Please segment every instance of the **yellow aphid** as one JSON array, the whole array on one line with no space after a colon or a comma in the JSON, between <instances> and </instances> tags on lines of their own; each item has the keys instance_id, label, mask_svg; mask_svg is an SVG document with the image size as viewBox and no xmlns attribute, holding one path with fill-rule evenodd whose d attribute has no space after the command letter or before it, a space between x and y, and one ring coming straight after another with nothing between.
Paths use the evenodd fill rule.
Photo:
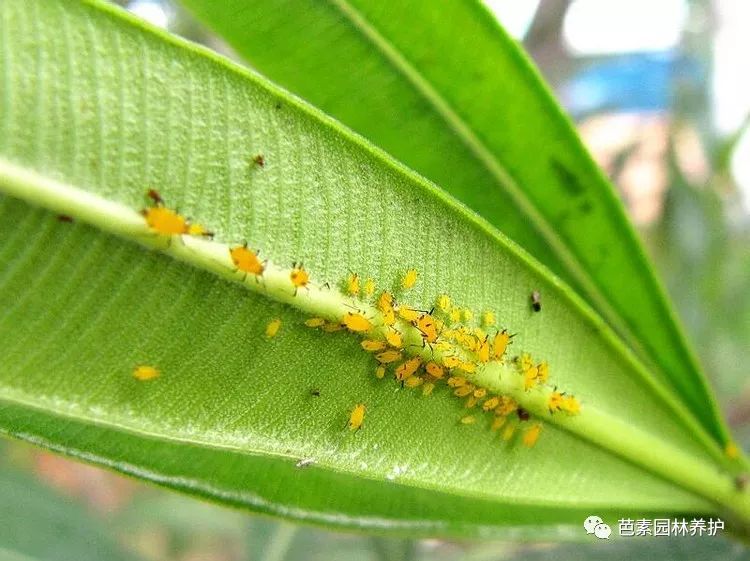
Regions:
<instances>
[{"instance_id":1,"label":"yellow aphid","mask_svg":"<svg viewBox=\"0 0 750 561\"><path fill-rule=\"evenodd\" d=\"M509 424L504 430L502 434L503 441L507 441L511 440L515 432L516 425L513 424Z\"/></svg>"},{"instance_id":2,"label":"yellow aphid","mask_svg":"<svg viewBox=\"0 0 750 561\"><path fill-rule=\"evenodd\" d=\"M412 288L415 284L417 280L418 276L418 272L414 269L409 269L402 280L402 286L404 289L408 289Z\"/></svg>"},{"instance_id":3,"label":"yellow aphid","mask_svg":"<svg viewBox=\"0 0 750 561\"><path fill-rule=\"evenodd\" d=\"M487 392L488 391L484 388L477 388L473 393L474 397L480 399L486 396Z\"/></svg>"},{"instance_id":4,"label":"yellow aphid","mask_svg":"<svg viewBox=\"0 0 750 561\"><path fill-rule=\"evenodd\" d=\"M547 382L549 377L549 367L547 362L543 361L537 366L538 372L538 378L539 382L543 384Z\"/></svg>"},{"instance_id":5,"label":"yellow aphid","mask_svg":"<svg viewBox=\"0 0 750 561\"><path fill-rule=\"evenodd\" d=\"M388 364L397 361L401 359L401 353L396 350L388 350L378 354L375 357L377 361L383 364Z\"/></svg>"},{"instance_id":6,"label":"yellow aphid","mask_svg":"<svg viewBox=\"0 0 750 561\"><path fill-rule=\"evenodd\" d=\"M361 341L361 345L363 349L369 352L375 352L383 350L386 348L386 342L381 340L372 340L369 339Z\"/></svg>"},{"instance_id":7,"label":"yellow aphid","mask_svg":"<svg viewBox=\"0 0 750 561\"><path fill-rule=\"evenodd\" d=\"M564 396L560 392L554 391L549 395L548 401L548 408L551 413L554 413L561 410L563 406L564 400Z\"/></svg>"},{"instance_id":8,"label":"yellow aphid","mask_svg":"<svg viewBox=\"0 0 750 561\"><path fill-rule=\"evenodd\" d=\"M476 422L476 418L472 415L468 415L466 416L465 416L460 419L460 423L466 425L473 424Z\"/></svg>"},{"instance_id":9,"label":"yellow aphid","mask_svg":"<svg viewBox=\"0 0 750 561\"><path fill-rule=\"evenodd\" d=\"M473 332L477 339L482 340L488 337L487 333L481 328L479 327L475 327L473 331Z\"/></svg>"},{"instance_id":10,"label":"yellow aphid","mask_svg":"<svg viewBox=\"0 0 750 561\"><path fill-rule=\"evenodd\" d=\"M457 323L461 321L461 310L457 308L453 308L455 309L452 309L449 315L450 319L452 323Z\"/></svg>"},{"instance_id":11,"label":"yellow aphid","mask_svg":"<svg viewBox=\"0 0 750 561\"><path fill-rule=\"evenodd\" d=\"M454 391L454 395L458 397L465 397L472 393L475 387L471 384L467 384L459 387Z\"/></svg>"},{"instance_id":12,"label":"yellow aphid","mask_svg":"<svg viewBox=\"0 0 750 561\"><path fill-rule=\"evenodd\" d=\"M435 385L434 383L428 382L423 385L422 393L425 397L431 395L434 389Z\"/></svg>"},{"instance_id":13,"label":"yellow aphid","mask_svg":"<svg viewBox=\"0 0 750 561\"><path fill-rule=\"evenodd\" d=\"M476 370L476 364L469 362L461 361L458 368L463 371L469 373L474 373Z\"/></svg>"},{"instance_id":14,"label":"yellow aphid","mask_svg":"<svg viewBox=\"0 0 750 561\"><path fill-rule=\"evenodd\" d=\"M490 345L489 341L486 337L484 340L480 342L477 352L478 357L480 362L485 363L489 362L490 356Z\"/></svg>"},{"instance_id":15,"label":"yellow aphid","mask_svg":"<svg viewBox=\"0 0 750 561\"><path fill-rule=\"evenodd\" d=\"M446 356L443 360L443 364L444 364L446 368L451 369L456 368L461 365L461 361L458 357L452 356Z\"/></svg>"},{"instance_id":16,"label":"yellow aphid","mask_svg":"<svg viewBox=\"0 0 750 561\"><path fill-rule=\"evenodd\" d=\"M362 426L365 414L366 408L365 404L359 403L352 410L350 414L348 425L351 431L358 430Z\"/></svg>"},{"instance_id":17,"label":"yellow aphid","mask_svg":"<svg viewBox=\"0 0 750 561\"><path fill-rule=\"evenodd\" d=\"M386 330L385 335L386 340L391 347L399 348L403 348L403 341L402 336L399 331L393 330Z\"/></svg>"},{"instance_id":18,"label":"yellow aphid","mask_svg":"<svg viewBox=\"0 0 750 561\"><path fill-rule=\"evenodd\" d=\"M152 366L140 365L135 368L133 372L133 377L141 381L146 381L158 378L160 374L159 370Z\"/></svg>"},{"instance_id":19,"label":"yellow aphid","mask_svg":"<svg viewBox=\"0 0 750 561\"><path fill-rule=\"evenodd\" d=\"M445 375L445 371L443 367L434 362L429 362L425 365L425 369L428 374L434 378L438 379L442 379Z\"/></svg>"},{"instance_id":20,"label":"yellow aphid","mask_svg":"<svg viewBox=\"0 0 750 561\"><path fill-rule=\"evenodd\" d=\"M448 312L451 308L451 298L447 295L443 294L438 297L437 301L437 305L440 310L444 312Z\"/></svg>"},{"instance_id":21,"label":"yellow aphid","mask_svg":"<svg viewBox=\"0 0 750 561\"><path fill-rule=\"evenodd\" d=\"M322 326L326 323L324 319L318 317L314 317L309 319L304 322L306 326L313 328L317 328Z\"/></svg>"},{"instance_id":22,"label":"yellow aphid","mask_svg":"<svg viewBox=\"0 0 750 561\"><path fill-rule=\"evenodd\" d=\"M162 206L155 206L143 210L142 213L145 218L147 225L154 231L160 234L169 235L175 235L186 234L190 231L187 219L175 211Z\"/></svg>"},{"instance_id":23,"label":"yellow aphid","mask_svg":"<svg viewBox=\"0 0 750 561\"><path fill-rule=\"evenodd\" d=\"M439 341L435 344L434 348L439 351L444 352L452 351L454 347L447 341Z\"/></svg>"},{"instance_id":24,"label":"yellow aphid","mask_svg":"<svg viewBox=\"0 0 750 561\"><path fill-rule=\"evenodd\" d=\"M496 324L496 320L494 312L490 311L485 311L482 317L482 323L484 327L490 327Z\"/></svg>"},{"instance_id":25,"label":"yellow aphid","mask_svg":"<svg viewBox=\"0 0 750 561\"><path fill-rule=\"evenodd\" d=\"M397 380L402 381L406 380L409 378L418 370L422 363L422 359L419 357L414 357L409 359L403 363L396 369L395 373Z\"/></svg>"},{"instance_id":26,"label":"yellow aphid","mask_svg":"<svg viewBox=\"0 0 750 561\"><path fill-rule=\"evenodd\" d=\"M267 325L265 333L268 338L272 338L276 336L281 326L282 321L279 319L274 319Z\"/></svg>"},{"instance_id":27,"label":"yellow aphid","mask_svg":"<svg viewBox=\"0 0 750 561\"><path fill-rule=\"evenodd\" d=\"M457 388L465 385L466 383L466 379L462 377L458 376L452 376L448 378L447 383L449 387Z\"/></svg>"},{"instance_id":28,"label":"yellow aphid","mask_svg":"<svg viewBox=\"0 0 750 561\"><path fill-rule=\"evenodd\" d=\"M472 321L474 316L472 311L471 310L467 308L462 310L462 316L464 321L468 322Z\"/></svg>"},{"instance_id":29,"label":"yellow aphid","mask_svg":"<svg viewBox=\"0 0 750 561\"><path fill-rule=\"evenodd\" d=\"M385 375L385 371L386 371L385 367L381 365L377 367L375 374L378 379L382 379Z\"/></svg>"},{"instance_id":30,"label":"yellow aphid","mask_svg":"<svg viewBox=\"0 0 750 561\"><path fill-rule=\"evenodd\" d=\"M474 396L470 396L467 400L465 404L465 408L469 409L475 407L478 401L478 399Z\"/></svg>"},{"instance_id":31,"label":"yellow aphid","mask_svg":"<svg viewBox=\"0 0 750 561\"><path fill-rule=\"evenodd\" d=\"M502 358L507 348L508 344L510 340L510 336L506 330L501 330L503 331L497 333L494 338L493 345L492 353L494 358L498 360Z\"/></svg>"},{"instance_id":32,"label":"yellow aphid","mask_svg":"<svg viewBox=\"0 0 750 561\"><path fill-rule=\"evenodd\" d=\"M365 317L362 314L349 312L342 318L342 324L348 329L353 332L365 332L371 330L373 327L372 323Z\"/></svg>"},{"instance_id":33,"label":"yellow aphid","mask_svg":"<svg viewBox=\"0 0 750 561\"><path fill-rule=\"evenodd\" d=\"M499 397L495 396L488 399L483 403L482 407L484 411L489 411L494 409L499 405L500 401Z\"/></svg>"},{"instance_id":34,"label":"yellow aphid","mask_svg":"<svg viewBox=\"0 0 750 561\"><path fill-rule=\"evenodd\" d=\"M346 287L347 293L351 296L358 296L360 291L360 283L358 275L355 273L350 273L347 279L346 283Z\"/></svg>"},{"instance_id":35,"label":"yellow aphid","mask_svg":"<svg viewBox=\"0 0 750 561\"><path fill-rule=\"evenodd\" d=\"M300 288L305 288L309 283L309 274L304 268L302 264L297 264L295 263L290 274L290 279L292 283L295 288L295 293Z\"/></svg>"},{"instance_id":36,"label":"yellow aphid","mask_svg":"<svg viewBox=\"0 0 750 561\"><path fill-rule=\"evenodd\" d=\"M450 341L455 341L456 331L453 329L447 328L449 329L444 329L441 334L444 338Z\"/></svg>"},{"instance_id":37,"label":"yellow aphid","mask_svg":"<svg viewBox=\"0 0 750 561\"><path fill-rule=\"evenodd\" d=\"M432 344L437 340L438 334L434 318L429 314L422 314L416 321L414 325L419 331L425 343Z\"/></svg>"},{"instance_id":38,"label":"yellow aphid","mask_svg":"<svg viewBox=\"0 0 750 561\"><path fill-rule=\"evenodd\" d=\"M534 424L525 431L523 437L523 444L529 448L533 447L536 443L540 434L542 428L542 424Z\"/></svg>"},{"instance_id":39,"label":"yellow aphid","mask_svg":"<svg viewBox=\"0 0 750 561\"><path fill-rule=\"evenodd\" d=\"M230 256L234 265L238 270L258 276L262 275L265 269L264 263L260 261L257 253L247 248L248 247L245 245L230 248Z\"/></svg>"},{"instance_id":40,"label":"yellow aphid","mask_svg":"<svg viewBox=\"0 0 750 561\"><path fill-rule=\"evenodd\" d=\"M340 331L344 329L344 325L337 323L325 323L321 328L324 332L328 332L328 333Z\"/></svg>"},{"instance_id":41,"label":"yellow aphid","mask_svg":"<svg viewBox=\"0 0 750 561\"><path fill-rule=\"evenodd\" d=\"M736 443L732 442L728 442L725 447L725 454L729 459L734 460L738 459L740 455L740 450Z\"/></svg>"},{"instance_id":42,"label":"yellow aphid","mask_svg":"<svg viewBox=\"0 0 750 561\"><path fill-rule=\"evenodd\" d=\"M500 396L500 403L495 410L495 414L505 416L509 415L517 409L517 404L514 399L508 396Z\"/></svg>"},{"instance_id":43,"label":"yellow aphid","mask_svg":"<svg viewBox=\"0 0 750 561\"><path fill-rule=\"evenodd\" d=\"M562 409L568 413L572 415L578 415L581 409L581 405L579 401L573 396L565 396L562 403Z\"/></svg>"},{"instance_id":44,"label":"yellow aphid","mask_svg":"<svg viewBox=\"0 0 750 561\"><path fill-rule=\"evenodd\" d=\"M377 308L382 312L393 308L394 299L392 294L387 291L383 291L378 298L377 303Z\"/></svg>"},{"instance_id":45,"label":"yellow aphid","mask_svg":"<svg viewBox=\"0 0 750 561\"><path fill-rule=\"evenodd\" d=\"M200 224L189 224L187 233L192 236L197 236L202 237L213 238L214 234L206 229L205 227Z\"/></svg>"},{"instance_id":46,"label":"yellow aphid","mask_svg":"<svg viewBox=\"0 0 750 561\"><path fill-rule=\"evenodd\" d=\"M522 353L519 359L519 363L522 371L529 370L533 365L533 361L531 357L528 353Z\"/></svg>"},{"instance_id":47,"label":"yellow aphid","mask_svg":"<svg viewBox=\"0 0 750 561\"><path fill-rule=\"evenodd\" d=\"M418 376L412 376L405 380L405 386L409 388L415 388L423 384L424 380L420 377Z\"/></svg>"},{"instance_id":48,"label":"yellow aphid","mask_svg":"<svg viewBox=\"0 0 750 561\"><path fill-rule=\"evenodd\" d=\"M406 321L410 322L414 322L420 317L420 312L417 311L407 306L400 306L398 309L398 313L399 317L400 317Z\"/></svg>"},{"instance_id":49,"label":"yellow aphid","mask_svg":"<svg viewBox=\"0 0 750 561\"><path fill-rule=\"evenodd\" d=\"M366 297L371 297L374 293L376 289L376 286L374 280L370 278L368 278L365 282L363 287L363 291Z\"/></svg>"},{"instance_id":50,"label":"yellow aphid","mask_svg":"<svg viewBox=\"0 0 750 561\"><path fill-rule=\"evenodd\" d=\"M537 385L538 381L538 368L534 365L523 371L524 383L524 390L527 391L531 389Z\"/></svg>"},{"instance_id":51,"label":"yellow aphid","mask_svg":"<svg viewBox=\"0 0 750 561\"><path fill-rule=\"evenodd\" d=\"M382 312L382 320L384 325L391 327L395 324L396 320L395 310L390 308L389 310Z\"/></svg>"},{"instance_id":52,"label":"yellow aphid","mask_svg":"<svg viewBox=\"0 0 750 561\"><path fill-rule=\"evenodd\" d=\"M493 421L491 425L491 430L496 431L500 429L506 421L507 419L508 418L500 416L502 417L496 417Z\"/></svg>"}]
</instances>

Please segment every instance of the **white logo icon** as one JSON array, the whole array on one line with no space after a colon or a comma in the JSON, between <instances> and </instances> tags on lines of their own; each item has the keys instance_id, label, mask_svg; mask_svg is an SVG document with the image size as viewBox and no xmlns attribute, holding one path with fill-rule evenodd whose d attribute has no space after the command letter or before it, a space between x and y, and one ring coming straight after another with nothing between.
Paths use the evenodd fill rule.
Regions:
<instances>
[{"instance_id":1,"label":"white logo icon","mask_svg":"<svg viewBox=\"0 0 750 561\"><path fill-rule=\"evenodd\" d=\"M595 533L596 526L603 523L603 521L600 517L596 516L590 516L584 521L583 525L588 535L589 534Z\"/></svg>"},{"instance_id":2,"label":"white logo icon","mask_svg":"<svg viewBox=\"0 0 750 561\"><path fill-rule=\"evenodd\" d=\"M594 534L599 539L608 539L612 532L610 526L604 523L600 517L596 516L589 516L583 523L584 528L588 534Z\"/></svg>"},{"instance_id":3,"label":"white logo icon","mask_svg":"<svg viewBox=\"0 0 750 561\"><path fill-rule=\"evenodd\" d=\"M594 533L597 538L602 539L608 539L612 532L610 526L604 523L596 525Z\"/></svg>"}]
</instances>

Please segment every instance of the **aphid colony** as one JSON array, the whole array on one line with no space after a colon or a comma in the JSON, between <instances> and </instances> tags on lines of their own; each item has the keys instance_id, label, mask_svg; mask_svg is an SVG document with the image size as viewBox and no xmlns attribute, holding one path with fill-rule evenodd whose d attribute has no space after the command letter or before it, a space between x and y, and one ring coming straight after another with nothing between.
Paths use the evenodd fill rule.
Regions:
<instances>
[{"instance_id":1,"label":"aphid colony","mask_svg":"<svg viewBox=\"0 0 750 561\"><path fill-rule=\"evenodd\" d=\"M363 337L360 343L363 350L372 354L376 363L375 377L382 380L390 371L401 388L420 389L422 396L429 396L439 387L444 387L454 396L464 401L464 407L492 416L491 429L500 432L503 440L510 441L521 424L531 420L532 416L514 397L491 392L478 381L478 374L491 363L500 363L517 371L521 393L544 389L549 415L577 415L581 409L580 401L573 396L548 387L549 367L546 361L536 363L527 352L509 359L508 353L513 337L507 330L496 327L497 320L493 311L486 311L479 315L481 326L471 326L474 316L473 311L455 305L448 295L439 295L432 310L423 310L398 302L394 293L386 289L378 292L373 278L362 279L352 271L341 285L343 295L351 298L352 305L336 319L312 316L303 322L307 326L328 333L345 330ZM148 227L157 234L169 236L196 236L213 237L212 233L165 206L161 196L153 189L147 193L153 204L142 211ZM229 246L229 258L237 271L259 282L263 279L268 265L259 252L244 245ZM288 274L288 282L295 295L310 284L310 275L301 263L294 263ZM350 412L347 426L352 432L363 427L367 404L357 403ZM525 446L534 446L543 426L538 420L529 423L521 439ZM397 295L414 287L419 277L418 270L410 269L400 279ZM264 331L268 339L277 336L281 327L281 319L272 319ZM142 381L159 375L155 370L140 366L133 375ZM460 419L459 424L470 425L477 422L477 414L467 414ZM537 305L539 297L536 292L532 302ZM362 310L357 303L362 303L369 313Z\"/></svg>"}]
</instances>

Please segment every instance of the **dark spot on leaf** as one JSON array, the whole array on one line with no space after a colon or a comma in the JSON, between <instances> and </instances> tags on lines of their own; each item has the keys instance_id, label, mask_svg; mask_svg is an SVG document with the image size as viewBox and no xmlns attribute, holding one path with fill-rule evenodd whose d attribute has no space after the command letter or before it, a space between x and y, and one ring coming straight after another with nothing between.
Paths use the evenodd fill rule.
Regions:
<instances>
[{"instance_id":1,"label":"dark spot on leaf","mask_svg":"<svg viewBox=\"0 0 750 561\"><path fill-rule=\"evenodd\" d=\"M252 157L252 159L255 165L262 168L265 166L265 159L263 155L262 154L258 154Z\"/></svg>"},{"instance_id":2,"label":"dark spot on leaf","mask_svg":"<svg viewBox=\"0 0 750 561\"><path fill-rule=\"evenodd\" d=\"M557 177L562 185L569 194L573 196L580 196L585 192L586 188L579 180L575 173L571 171L568 167L556 159L551 157L550 162L550 167Z\"/></svg>"},{"instance_id":3,"label":"dark spot on leaf","mask_svg":"<svg viewBox=\"0 0 750 561\"><path fill-rule=\"evenodd\" d=\"M517 415L520 421L528 421L530 418L530 413L526 410L521 407L520 406L517 410Z\"/></svg>"},{"instance_id":4,"label":"dark spot on leaf","mask_svg":"<svg viewBox=\"0 0 750 561\"><path fill-rule=\"evenodd\" d=\"M58 221L67 223L71 223L75 221L74 220L71 216L63 214L59 214L57 217Z\"/></svg>"},{"instance_id":5,"label":"dark spot on leaf","mask_svg":"<svg viewBox=\"0 0 750 561\"><path fill-rule=\"evenodd\" d=\"M535 312L540 312L542 308L541 300L541 296L539 291L533 290L530 297L532 310Z\"/></svg>"}]
</instances>

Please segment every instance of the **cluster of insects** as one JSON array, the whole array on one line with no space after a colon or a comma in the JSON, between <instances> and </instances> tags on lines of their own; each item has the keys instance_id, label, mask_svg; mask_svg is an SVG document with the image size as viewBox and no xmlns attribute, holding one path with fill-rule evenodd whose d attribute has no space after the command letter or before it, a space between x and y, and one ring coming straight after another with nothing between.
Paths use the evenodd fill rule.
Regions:
<instances>
[{"instance_id":1,"label":"cluster of insects","mask_svg":"<svg viewBox=\"0 0 750 561\"><path fill-rule=\"evenodd\" d=\"M492 363L499 363L517 372L522 393L545 387L548 414L578 415L582 407L576 397L548 387L549 367L546 361L536 362L525 352L510 359L509 352L514 336L506 329L497 327L495 313L489 310L475 315L472 310L455 305L447 294L439 295L430 310L416 308L400 302L401 296L415 286L419 278L418 270L410 269L405 272L394 290L378 290L372 278L363 279L354 271L340 284L341 292L353 305L344 304L351 309L335 317L310 317L304 321L306 326L328 333L346 331L362 337L360 346L374 357L376 378L383 379L388 375L401 387L419 391L425 398L441 387L462 401L467 412L458 422L463 425L474 424L481 413L491 416L491 430L500 432L503 440L510 441L523 426L522 442L529 447L535 446L543 425L512 396L491 391L481 383L479 373ZM162 197L153 189L147 193L152 204L141 212L149 229L158 235L213 237L211 232L164 205ZM269 265L256 251L243 244L228 247L228 256L235 269L258 282L262 281ZM288 273L288 281L295 294L310 285L310 275L301 263L294 263ZM359 402L350 411L347 426L352 432L361 429L364 423L367 405ZM159 376L156 368L140 365L133 374L138 380L148 380ZM269 339L278 335L282 324L281 319L272 319L266 328L265 334ZM539 291L533 291L530 297L533 311L542 310Z\"/></svg>"}]
</instances>

